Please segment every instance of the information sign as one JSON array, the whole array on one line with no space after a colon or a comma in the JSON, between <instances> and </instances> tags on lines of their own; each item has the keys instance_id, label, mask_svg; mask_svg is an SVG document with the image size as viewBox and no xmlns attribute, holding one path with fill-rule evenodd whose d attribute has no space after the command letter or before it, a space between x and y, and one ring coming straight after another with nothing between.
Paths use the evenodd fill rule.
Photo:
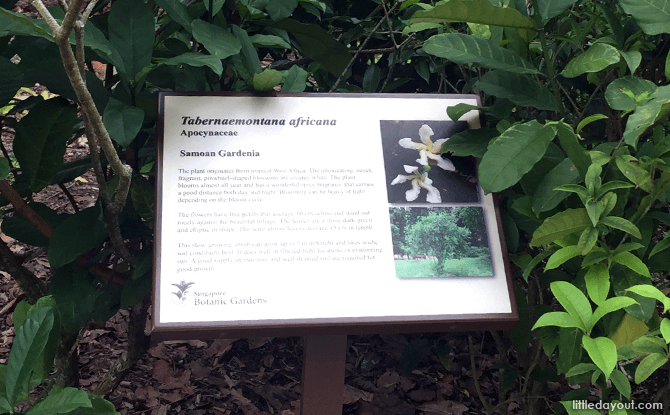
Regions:
<instances>
[{"instance_id":1,"label":"information sign","mask_svg":"<svg viewBox=\"0 0 670 415\"><path fill-rule=\"evenodd\" d=\"M479 127L478 113L472 110L455 123L448 118L446 108L463 103L477 106L477 96L321 94L278 94L260 96L227 93L211 94L161 93L159 108L153 334L158 339L229 337L267 335L353 334L367 332L439 331L510 328L517 319L504 245L493 197L484 195L477 183L473 158L441 157L441 145L456 133Z\"/></svg>"}]
</instances>

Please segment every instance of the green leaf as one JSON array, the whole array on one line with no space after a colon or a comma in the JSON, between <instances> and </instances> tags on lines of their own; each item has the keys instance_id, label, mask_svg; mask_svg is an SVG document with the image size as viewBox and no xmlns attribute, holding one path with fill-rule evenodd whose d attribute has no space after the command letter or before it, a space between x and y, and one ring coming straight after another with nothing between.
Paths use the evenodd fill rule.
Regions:
<instances>
[{"instance_id":1,"label":"green leaf","mask_svg":"<svg viewBox=\"0 0 670 415\"><path fill-rule=\"evenodd\" d=\"M652 250L649 255L650 258L658 253L670 248L670 234L666 234L663 240L662 240L655 244Z\"/></svg>"},{"instance_id":2,"label":"green leaf","mask_svg":"<svg viewBox=\"0 0 670 415\"><path fill-rule=\"evenodd\" d=\"M663 33L670 33L670 3L664 0L620 0L619 4L625 12L632 15L638 24L647 35L655 35Z\"/></svg>"},{"instance_id":3,"label":"green leaf","mask_svg":"<svg viewBox=\"0 0 670 415\"><path fill-rule=\"evenodd\" d=\"M43 400L26 412L26 415L41 415L66 414L79 408L91 408L92 405L86 392L72 387L68 387L49 395Z\"/></svg>"},{"instance_id":4,"label":"green leaf","mask_svg":"<svg viewBox=\"0 0 670 415\"><path fill-rule=\"evenodd\" d=\"M225 0L205 0L204 3L206 9L209 13L212 16L216 15L222 8L225 2ZM210 11L210 7L211 5L211 9Z\"/></svg>"},{"instance_id":5,"label":"green leaf","mask_svg":"<svg viewBox=\"0 0 670 415\"><path fill-rule=\"evenodd\" d=\"M296 65L293 65L289 71L282 85L282 92L302 92L306 89L306 84L309 74L308 72Z\"/></svg>"},{"instance_id":6,"label":"green leaf","mask_svg":"<svg viewBox=\"0 0 670 415\"><path fill-rule=\"evenodd\" d=\"M51 183L55 175L61 168L67 142L72 135L74 126L76 122L76 108L70 105L63 98L54 98L42 102L35 106L16 126L16 134L14 142L14 153L21 167L30 188L33 192L38 192Z\"/></svg>"},{"instance_id":7,"label":"green leaf","mask_svg":"<svg viewBox=\"0 0 670 415\"><path fill-rule=\"evenodd\" d=\"M556 268L561 265L565 262L579 255L579 249L577 245L571 245L560 249L553 254L549 259L545 267L545 271Z\"/></svg>"},{"instance_id":8,"label":"green leaf","mask_svg":"<svg viewBox=\"0 0 670 415\"><path fill-rule=\"evenodd\" d=\"M599 120L609 118L605 115L601 114L596 114L589 116L580 121L576 130L576 134L579 134L584 127L593 122Z\"/></svg>"},{"instance_id":9,"label":"green leaf","mask_svg":"<svg viewBox=\"0 0 670 415\"><path fill-rule=\"evenodd\" d=\"M650 354L643 359L638 366L635 371L635 381L638 385L641 383L654 373L657 369L664 365L668 360L668 356L664 354L652 353L654 354Z\"/></svg>"},{"instance_id":10,"label":"green leaf","mask_svg":"<svg viewBox=\"0 0 670 415\"><path fill-rule=\"evenodd\" d=\"M576 0L538 0L537 3L538 10L543 20L547 20L557 16L562 13L566 10L576 2Z\"/></svg>"},{"instance_id":11,"label":"green leaf","mask_svg":"<svg viewBox=\"0 0 670 415\"><path fill-rule=\"evenodd\" d=\"M103 118L103 122L111 138L122 147L126 147L131 144L140 130L144 119L144 112L141 108L127 105L113 98L110 98L104 112Z\"/></svg>"},{"instance_id":12,"label":"green leaf","mask_svg":"<svg viewBox=\"0 0 670 415\"><path fill-rule=\"evenodd\" d=\"M442 146L441 150L442 154L451 153L455 156L461 157L468 156L473 156L477 158L482 158L488 147L488 143L500 134L495 129L483 127L479 129L468 129L462 132L452 135Z\"/></svg>"},{"instance_id":13,"label":"green leaf","mask_svg":"<svg viewBox=\"0 0 670 415\"><path fill-rule=\"evenodd\" d=\"M559 331L559 335L558 348L556 360L556 369L558 373L566 373L573 367L581 361L583 352L581 344L582 344L583 331L573 328L568 328L562 327Z\"/></svg>"},{"instance_id":14,"label":"green leaf","mask_svg":"<svg viewBox=\"0 0 670 415\"><path fill-rule=\"evenodd\" d=\"M304 24L292 19L286 19L276 24L276 27L283 29L291 33L295 38L306 56L320 64L323 69L338 77L342 74L348 65L351 58L349 51L346 46L334 39L333 36L318 26L313 24ZM348 78L351 72L349 71L344 76Z\"/></svg>"},{"instance_id":15,"label":"green leaf","mask_svg":"<svg viewBox=\"0 0 670 415\"><path fill-rule=\"evenodd\" d=\"M274 87L280 84L282 80L282 76L278 71L271 69L266 68L260 73L254 74L253 79L252 77L253 86L256 91L265 92L272 91Z\"/></svg>"},{"instance_id":16,"label":"green leaf","mask_svg":"<svg viewBox=\"0 0 670 415\"><path fill-rule=\"evenodd\" d=\"M98 294L96 288L97 283L89 272L79 264L74 262L58 268L50 280L49 292L56 301L61 317L63 327L68 333L75 334L90 320L96 298Z\"/></svg>"},{"instance_id":17,"label":"green leaf","mask_svg":"<svg viewBox=\"0 0 670 415\"><path fill-rule=\"evenodd\" d=\"M546 128L534 120L529 122L512 126L503 133L490 145L479 166L479 175L481 186L486 193L501 191L517 183L525 173L531 170L534 165L542 158L549 144L557 132L552 128Z\"/></svg>"},{"instance_id":18,"label":"green leaf","mask_svg":"<svg viewBox=\"0 0 670 415\"><path fill-rule=\"evenodd\" d=\"M53 267L59 267L75 260L77 256L83 254L100 245L108 236L105 224L102 220L102 212L99 204L69 216L58 227L54 229L54 233L49 242L48 259Z\"/></svg>"},{"instance_id":19,"label":"green leaf","mask_svg":"<svg viewBox=\"0 0 670 415\"><path fill-rule=\"evenodd\" d=\"M635 293L642 296L655 299L662 303L664 307L664 313L670 308L670 299L666 296L657 288L651 285L642 285L636 285L628 288L627 291Z\"/></svg>"},{"instance_id":20,"label":"green leaf","mask_svg":"<svg viewBox=\"0 0 670 415\"><path fill-rule=\"evenodd\" d=\"M585 52L570 60L561 74L568 78L573 78L585 73L591 73L598 72L620 61L620 55L618 50L613 46L603 43L597 43L589 47Z\"/></svg>"},{"instance_id":21,"label":"green leaf","mask_svg":"<svg viewBox=\"0 0 670 415\"><path fill-rule=\"evenodd\" d=\"M28 392L25 388L27 387L30 376L38 362L38 358L46 346L51 331L54 323L54 317L53 310L48 307L44 307L30 314L28 318L22 326L17 330L9 356L7 363L7 375L5 381L6 397L12 406L16 403L19 397Z\"/></svg>"},{"instance_id":22,"label":"green leaf","mask_svg":"<svg viewBox=\"0 0 670 415\"><path fill-rule=\"evenodd\" d=\"M531 29L535 29L535 24L533 20L523 15L515 9L510 7L506 8L493 6L487 0L452 0L447 3L439 4L430 10L418 11L413 15L409 21L410 24L417 23L436 23L443 24L453 22L464 22L498 26Z\"/></svg>"},{"instance_id":23,"label":"green leaf","mask_svg":"<svg viewBox=\"0 0 670 415\"><path fill-rule=\"evenodd\" d=\"M583 209L568 209L546 219L542 224L534 233L530 245L537 246L547 245L557 240L576 232L582 231L592 225L585 208Z\"/></svg>"},{"instance_id":24,"label":"green leaf","mask_svg":"<svg viewBox=\"0 0 670 415\"><path fill-rule=\"evenodd\" d=\"M637 273L646 277L651 278L648 268L645 263L636 256L630 252L621 252L612 258L612 261L621 264Z\"/></svg>"},{"instance_id":25,"label":"green leaf","mask_svg":"<svg viewBox=\"0 0 670 415\"><path fill-rule=\"evenodd\" d=\"M619 369L615 369L611 374L611 380L613 384L614 384L616 388L622 395L628 399L630 399L631 389L630 383L626 375L623 374Z\"/></svg>"},{"instance_id":26,"label":"green leaf","mask_svg":"<svg viewBox=\"0 0 670 415\"><path fill-rule=\"evenodd\" d=\"M7 58L0 56L0 73L2 73L2 77L0 77L0 108L4 106L14 97L21 86L23 86L24 79L23 78L23 73L16 64L13 63Z\"/></svg>"},{"instance_id":27,"label":"green leaf","mask_svg":"<svg viewBox=\"0 0 670 415\"><path fill-rule=\"evenodd\" d=\"M173 20L189 31L191 30L191 23L193 19L190 15L186 6L182 4L180 0L155 0L155 2L161 8L166 11L168 16Z\"/></svg>"},{"instance_id":28,"label":"green leaf","mask_svg":"<svg viewBox=\"0 0 670 415\"><path fill-rule=\"evenodd\" d=\"M246 31L235 25L231 25L232 32L241 45L240 55L242 59L243 64L250 76L261 72L260 60L258 57L258 53L256 49L253 45Z\"/></svg>"},{"instance_id":29,"label":"green leaf","mask_svg":"<svg viewBox=\"0 0 670 415\"><path fill-rule=\"evenodd\" d=\"M154 14L145 2L133 0L116 0L113 4L109 13L108 24L110 46L119 54L124 64L123 68L117 68L127 81L134 81L136 74L145 67L150 65L153 51L155 34L154 21Z\"/></svg>"},{"instance_id":30,"label":"green leaf","mask_svg":"<svg viewBox=\"0 0 670 415\"><path fill-rule=\"evenodd\" d=\"M595 197L600 198L608 192L619 189L626 188L630 188L635 186L627 182L617 181L611 181L604 183L596 193Z\"/></svg>"},{"instance_id":31,"label":"green leaf","mask_svg":"<svg viewBox=\"0 0 670 415\"><path fill-rule=\"evenodd\" d=\"M646 102L638 106L633 113L629 116L624 133L624 142L629 145L636 147L640 135L657 121L666 116L670 110L670 85L665 85L656 89L651 95L650 99Z\"/></svg>"},{"instance_id":32,"label":"green leaf","mask_svg":"<svg viewBox=\"0 0 670 415\"><path fill-rule=\"evenodd\" d=\"M603 301L596 309L591 318L589 326L591 328L593 328L601 318L607 314L611 313L638 303L635 300L629 297L622 296L620 297L614 297ZM609 279L607 284L609 287Z\"/></svg>"},{"instance_id":33,"label":"green leaf","mask_svg":"<svg viewBox=\"0 0 670 415\"><path fill-rule=\"evenodd\" d=\"M632 75L636 71L640 64L642 59L641 52L633 50L635 51L620 51L621 56L623 57L627 64L630 70Z\"/></svg>"},{"instance_id":34,"label":"green leaf","mask_svg":"<svg viewBox=\"0 0 670 415\"><path fill-rule=\"evenodd\" d=\"M249 37L254 46L259 47L273 48L284 49L292 49L291 45L282 38L275 35L270 35L256 34ZM295 65L291 68L296 67Z\"/></svg>"},{"instance_id":35,"label":"green leaf","mask_svg":"<svg viewBox=\"0 0 670 415\"><path fill-rule=\"evenodd\" d=\"M627 313L625 313L621 321L614 330L612 330L608 336L610 338L614 341L618 349L633 342L644 335L649 329L642 321Z\"/></svg>"},{"instance_id":36,"label":"green leaf","mask_svg":"<svg viewBox=\"0 0 670 415\"><path fill-rule=\"evenodd\" d=\"M536 322L533 326L531 330L534 330L541 327L552 326L564 327L569 328L569 327L578 328L583 331L587 331L583 324L580 320L565 312L549 312L542 315Z\"/></svg>"},{"instance_id":37,"label":"green leaf","mask_svg":"<svg viewBox=\"0 0 670 415\"><path fill-rule=\"evenodd\" d=\"M597 244L598 233L597 229L593 227L589 227L584 230L580 236L577 246L578 246L579 254L584 255L588 254L593 248Z\"/></svg>"},{"instance_id":38,"label":"green leaf","mask_svg":"<svg viewBox=\"0 0 670 415\"><path fill-rule=\"evenodd\" d=\"M265 9L268 13L273 21L279 21L284 19L290 16L298 5L298 0L271 0L267 5Z\"/></svg>"},{"instance_id":39,"label":"green leaf","mask_svg":"<svg viewBox=\"0 0 670 415\"><path fill-rule=\"evenodd\" d=\"M6 235L30 245L43 247L48 245L49 239L43 235L19 212L15 212L13 216L7 216L2 220L1 229ZM63 217L43 204L34 202L29 204L32 209L36 213L50 225L54 228L63 220Z\"/></svg>"},{"instance_id":40,"label":"green leaf","mask_svg":"<svg viewBox=\"0 0 670 415\"><path fill-rule=\"evenodd\" d=\"M619 217L611 216L601 218L599 223L617 229L621 230L639 239L642 237L639 230L634 224L627 220Z\"/></svg>"},{"instance_id":41,"label":"green leaf","mask_svg":"<svg viewBox=\"0 0 670 415\"><path fill-rule=\"evenodd\" d=\"M617 353L616 346L613 341L605 337L599 337L594 339L587 336L582 337L582 343L590 358L600 369L605 375L606 380L608 380L616 365L617 359Z\"/></svg>"},{"instance_id":42,"label":"green leaf","mask_svg":"<svg viewBox=\"0 0 670 415\"><path fill-rule=\"evenodd\" d=\"M364 74L363 81L363 91L369 93L376 92L380 82L381 78L381 70L377 65L373 64L368 66Z\"/></svg>"},{"instance_id":43,"label":"green leaf","mask_svg":"<svg viewBox=\"0 0 670 415\"><path fill-rule=\"evenodd\" d=\"M31 306L26 300L23 300L17 304L14 311L12 315L13 322L15 330L22 326L25 322L28 316Z\"/></svg>"},{"instance_id":44,"label":"green leaf","mask_svg":"<svg viewBox=\"0 0 670 415\"><path fill-rule=\"evenodd\" d=\"M667 318L663 318L663 319L660 324L660 330L663 337L666 343L670 343L670 320Z\"/></svg>"},{"instance_id":45,"label":"green leaf","mask_svg":"<svg viewBox=\"0 0 670 415\"><path fill-rule=\"evenodd\" d=\"M456 105L446 108L447 114L452 121L457 121L464 115L469 112L478 108L477 106L464 103L460 103Z\"/></svg>"},{"instance_id":46,"label":"green leaf","mask_svg":"<svg viewBox=\"0 0 670 415\"><path fill-rule=\"evenodd\" d=\"M539 72L533 65L515 53L509 50L496 45L492 41L471 36L459 33L446 33L432 36L424 44L423 48L426 53L447 59L458 64L470 64L475 63L490 69L501 69L518 73L523 73L534 74Z\"/></svg>"},{"instance_id":47,"label":"green leaf","mask_svg":"<svg viewBox=\"0 0 670 415\"><path fill-rule=\"evenodd\" d=\"M588 327L592 313L591 305L585 295L575 286L565 281L555 281L550 284L551 291L559 302L571 316L580 320L583 327Z\"/></svg>"},{"instance_id":48,"label":"green leaf","mask_svg":"<svg viewBox=\"0 0 670 415\"><path fill-rule=\"evenodd\" d=\"M0 160L0 180L2 180L6 179L11 171L10 165L8 160L6 159L8 158L1 157Z\"/></svg>"},{"instance_id":49,"label":"green leaf","mask_svg":"<svg viewBox=\"0 0 670 415\"><path fill-rule=\"evenodd\" d=\"M66 415L119 415L119 413L115 410L114 405L110 402L102 398L88 392L88 398L91 404L91 407L82 407Z\"/></svg>"},{"instance_id":50,"label":"green leaf","mask_svg":"<svg viewBox=\"0 0 670 415\"><path fill-rule=\"evenodd\" d=\"M220 60L239 53L242 49L242 45L238 39L227 30L219 26L207 22L203 20L197 19L192 22L192 32L195 39L199 42L214 56Z\"/></svg>"},{"instance_id":51,"label":"green leaf","mask_svg":"<svg viewBox=\"0 0 670 415\"><path fill-rule=\"evenodd\" d=\"M600 305L604 304L609 292L610 287L609 270L607 266L603 263L598 263L590 267L584 277L588 294L595 304Z\"/></svg>"},{"instance_id":52,"label":"green leaf","mask_svg":"<svg viewBox=\"0 0 670 415\"><path fill-rule=\"evenodd\" d=\"M652 94L658 87L652 81L632 76L627 76L615 80L606 87L605 97L610 107L615 110L622 111L633 111L637 105L636 100L625 92L627 92L634 96L638 96L644 93Z\"/></svg>"},{"instance_id":53,"label":"green leaf","mask_svg":"<svg viewBox=\"0 0 670 415\"><path fill-rule=\"evenodd\" d=\"M38 36L52 41L51 31L45 21L40 19L29 18L22 14L9 11L0 7L0 37L17 35Z\"/></svg>"},{"instance_id":54,"label":"green leaf","mask_svg":"<svg viewBox=\"0 0 670 415\"><path fill-rule=\"evenodd\" d=\"M525 106L532 107L541 110L557 111L558 107L553 93L543 85L535 81L531 76L500 70L493 70L484 74L476 84L478 88L490 95L507 99L520 106ZM447 5L453 2L452 0Z\"/></svg>"},{"instance_id":55,"label":"green leaf","mask_svg":"<svg viewBox=\"0 0 670 415\"><path fill-rule=\"evenodd\" d=\"M578 364L574 366L566 373L565 374L566 377L571 377L591 372L591 371L598 370L597 366L591 363L578 363Z\"/></svg>"},{"instance_id":56,"label":"green leaf","mask_svg":"<svg viewBox=\"0 0 670 415\"><path fill-rule=\"evenodd\" d=\"M618 156L614 159L619 170L634 184L647 192L651 192L652 183L651 182L651 176L648 170L641 168L637 159L629 155L625 155L621 156Z\"/></svg>"},{"instance_id":57,"label":"green leaf","mask_svg":"<svg viewBox=\"0 0 670 415\"><path fill-rule=\"evenodd\" d=\"M530 273L538 264L551 255L556 251L556 246L545 250L541 252L528 263L526 267L524 267L524 271L523 276L524 280L528 281L528 277Z\"/></svg>"},{"instance_id":58,"label":"green leaf","mask_svg":"<svg viewBox=\"0 0 670 415\"><path fill-rule=\"evenodd\" d=\"M171 58L159 60L159 63L163 65L174 66L178 66L183 64L195 67L207 66L216 74L220 76L222 74L223 70L221 59L216 56L193 52L187 52Z\"/></svg>"}]
</instances>

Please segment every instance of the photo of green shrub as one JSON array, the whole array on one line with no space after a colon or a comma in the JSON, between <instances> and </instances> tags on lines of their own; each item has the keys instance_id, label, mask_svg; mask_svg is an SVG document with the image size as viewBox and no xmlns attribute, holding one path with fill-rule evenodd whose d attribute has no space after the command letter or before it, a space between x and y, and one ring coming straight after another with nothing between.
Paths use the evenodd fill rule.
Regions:
<instances>
[{"instance_id":1,"label":"photo of green shrub","mask_svg":"<svg viewBox=\"0 0 670 415\"><path fill-rule=\"evenodd\" d=\"M474 206L460 206L458 207L393 207L389 208L396 273L397 278L475 277L493 276L493 270L485 220L482 207Z\"/></svg>"}]
</instances>

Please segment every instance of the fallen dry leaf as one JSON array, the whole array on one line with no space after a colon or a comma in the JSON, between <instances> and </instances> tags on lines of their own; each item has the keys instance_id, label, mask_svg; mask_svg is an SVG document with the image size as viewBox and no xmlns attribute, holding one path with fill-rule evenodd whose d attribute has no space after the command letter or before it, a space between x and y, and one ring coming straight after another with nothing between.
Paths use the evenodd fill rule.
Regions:
<instances>
[{"instance_id":1,"label":"fallen dry leaf","mask_svg":"<svg viewBox=\"0 0 670 415\"><path fill-rule=\"evenodd\" d=\"M351 404L362 400L366 402L371 402L373 398L373 394L356 388L349 385L345 385L344 392L344 399L343 404Z\"/></svg>"},{"instance_id":2,"label":"fallen dry leaf","mask_svg":"<svg viewBox=\"0 0 670 415\"><path fill-rule=\"evenodd\" d=\"M469 408L460 403L454 401L448 400L449 401L433 402L427 403L419 406L417 409L423 411L423 415L462 415Z\"/></svg>"}]
</instances>

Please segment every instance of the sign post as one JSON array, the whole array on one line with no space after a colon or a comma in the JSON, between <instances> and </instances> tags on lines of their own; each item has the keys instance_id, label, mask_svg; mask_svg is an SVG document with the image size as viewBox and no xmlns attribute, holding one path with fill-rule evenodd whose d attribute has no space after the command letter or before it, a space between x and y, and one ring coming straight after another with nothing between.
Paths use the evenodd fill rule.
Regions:
<instances>
[{"instance_id":1,"label":"sign post","mask_svg":"<svg viewBox=\"0 0 670 415\"><path fill-rule=\"evenodd\" d=\"M463 131L480 127L477 111L471 111L455 123L447 118L446 108L461 103L478 105L477 96L317 94L277 94L258 96L236 93L201 94L161 93L159 107L153 308L153 337L157 340L299 335L305 338L303 415L324 412L329 390L340 399L332 413L341 413L346 334L499 329L512 328L518 319L497 208L491 195L484 195L477 183L474 159L441 155L442 144Z\"/></svg>"}]
</instances>

